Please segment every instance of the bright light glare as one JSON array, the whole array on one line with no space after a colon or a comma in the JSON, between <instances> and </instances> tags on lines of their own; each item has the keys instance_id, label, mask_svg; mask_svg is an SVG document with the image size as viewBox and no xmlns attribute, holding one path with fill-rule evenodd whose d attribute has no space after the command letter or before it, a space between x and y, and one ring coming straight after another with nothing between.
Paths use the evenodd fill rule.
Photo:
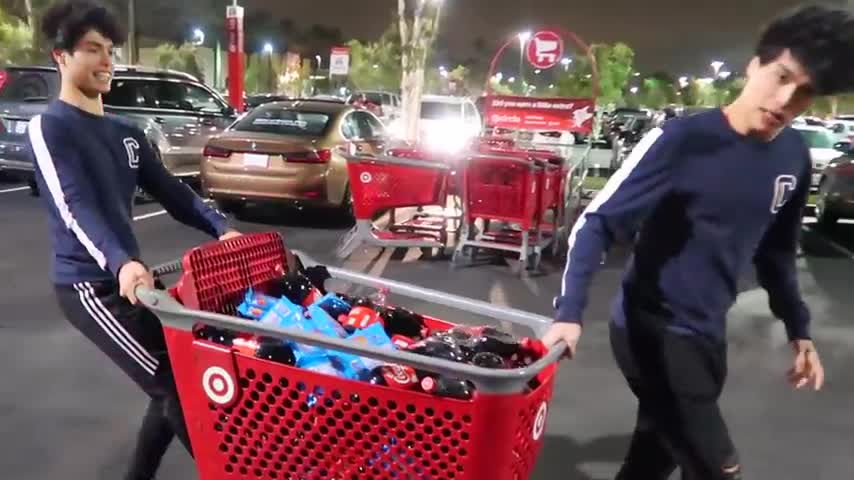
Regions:
<instances>
[{"instance_id":1,"label":"bright light glare","mask_svg":"<svg viewBox=\"0 0 854 480\"><path fill-rule=\"evenodd\" d=\"M263 49L264 53L268 53L269 54L273 53L273 45L270 43L265 43L263 47Z\"/></svg>"}]
</instances>

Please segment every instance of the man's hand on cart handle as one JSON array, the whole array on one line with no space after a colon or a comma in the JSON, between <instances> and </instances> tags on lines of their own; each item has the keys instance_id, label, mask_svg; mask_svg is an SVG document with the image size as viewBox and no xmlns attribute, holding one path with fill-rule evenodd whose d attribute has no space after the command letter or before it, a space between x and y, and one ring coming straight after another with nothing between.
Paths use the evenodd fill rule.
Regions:
<instances>
[{"instance_id":1,"label":"man's hand on cart handle","mask_svg":"<svg viewBox=\"0 0 854 480\"><path fill-rule=\"evenodd\" d=\"M229 229L218 238L218 240L222 241L242 236L242 235L243 234L238 231L233 229Z\"/></svg>"},{"instance_id":2,"label":"man's hand on cart handle","mask_svg":"<svg viewBox=\"0 0 854 480\"><path fill-rule=\"evenodd\" d=\"M154 287L154 280L152 274L145 265L138 261L132 260L123 265L119 271L118 278L120 295L128 299L131 304L136 305L138 302L135 292L136 287L141 285L153 289Z\"/></svg>"},{"instance_id":3,"label":"man's hand on cart handle","mask_svg":"<svg viewBox=\"0 0 854 480\"><path fill-rule=\"evenodd\" d=\"M574 358L578 342L582 333L582 327L579 323L561 322L554 322L543 337L542 341L547 348L551 348L561 341L567 344L564 356L567 358Z\"/></svg>"}]
</instances>

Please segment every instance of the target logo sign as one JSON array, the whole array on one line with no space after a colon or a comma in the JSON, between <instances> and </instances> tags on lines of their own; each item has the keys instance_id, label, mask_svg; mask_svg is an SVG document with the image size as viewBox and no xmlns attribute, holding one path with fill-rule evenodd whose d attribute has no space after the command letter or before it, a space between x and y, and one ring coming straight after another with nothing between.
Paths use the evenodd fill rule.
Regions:
<instances>
[{"instance_id":1,"label":"target logo sign","mask_svg":"<svg viewBox=\"0 0 854 480\"><path fill-rule=\"evenodd\" d=\"M538 441L541 437L543 433L545 428L548 406L544 400L541 404L537 412L533 426L532 436L534 441Z\"/></svg>"},{"instance_id":2,"label":"target logo sign","mask_svg":"<svg viewBox=\"0 0 854 480\"><path fill-rule=\"evenodd\" d=\"M362 183L369 183L372 181L372 177L370 173L366 172L362 172L360 176L360 179Z\"/></svg>"},{"instance_id":3,"label":"target logo sign","mask_svg":"<svg viewBox=\"0 0 854 480\"><path fill-rule=\"evenodd\" d=\"M209 399L215 403L222 405L226 405L232 401L236 393L234 380L226 370L220 367L212 366L204 372L202 380L202 386Z\"/></svg>"}]
</instances>

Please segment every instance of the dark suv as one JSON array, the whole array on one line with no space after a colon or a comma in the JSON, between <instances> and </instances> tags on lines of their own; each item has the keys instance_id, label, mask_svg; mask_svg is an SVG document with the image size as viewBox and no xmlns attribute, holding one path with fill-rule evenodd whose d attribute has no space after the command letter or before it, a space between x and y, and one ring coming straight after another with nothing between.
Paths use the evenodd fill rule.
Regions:
<instances>
[{"instance_id":1,"label":"dark suv","mask_svg":"<svg viewBox=\"0 0 854 480\"><path fill-rule=\"evenodd\" d=\"M193 179L199 176L203 148L209 138L221 132L235 120L236 113L219 94L190 75L179 72L142 67L115 66L111 92L104 96L105 111L133 119L146 134L162 162L173 175ZM11 67L0 71L0 173L7 172L26 179L34 193L38 193L32 178L34 168L26 152L26 129L30 118L44 111L48 102L58 96L60 81L56 69L51 67Z\"/></svg>"}]
</instances>

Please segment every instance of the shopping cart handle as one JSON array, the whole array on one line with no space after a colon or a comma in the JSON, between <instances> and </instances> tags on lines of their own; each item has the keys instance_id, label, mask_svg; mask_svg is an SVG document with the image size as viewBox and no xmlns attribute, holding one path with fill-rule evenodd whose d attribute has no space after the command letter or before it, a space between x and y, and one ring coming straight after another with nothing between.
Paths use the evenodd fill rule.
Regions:
<instances>
[{"instance_id":1,"label":"shopping cart handle","mask_svg":"<svg viewBox=\"0 0 854 480\"><path fill-rule=\"evenodd\" d=\"M440 162L429 159L421 160L412 159L408 158L391 156L383 154L376 155L372 154L352 154L341 152L342 156L349 162L356 163L363 162L387 164L439 170L447 170L451 167L444 162Z\"/></svg>"},{"instance_id":2,"label":"shopping cart handle","mask_svg":"<svg viewBox=\"0 0 854 480\"><path fill-rule=\"evenodd\" d=\"M515 369L488 369L467 364L454 362L395 349L386 349L307 331L270 325L220 314L188 309L179 303L165 291L138 286L135 292L141 303L154 313L165 326L190 332L195 324L199 322L215 327L264 336L285 339L303 344L350 353L390 363L407 365L439 374L472 381L480 391L487 393L514 393L522 391L531 379L560 358L563 348L557 348L550 350L547 355L527 367Z\"/></svg>"},{"instance_id":3,"label":"shopping cart handle","mask_svg":"<svg viewBox=\"0 0 854 480\"><path fill-rule=\"evenodd\" d=\"M436 290L334 267L326 266L327 270L333 278L379 289L386 289L392 293L449 307L501 321L502 320L532 329L536 337L542 337L553 322L551 318L506 306L496 305L481 301ZM299 258L302 264L307 267L319 265L319 263L300 250L292 250L293 254Z\"/></svg>"}]
</instances>

